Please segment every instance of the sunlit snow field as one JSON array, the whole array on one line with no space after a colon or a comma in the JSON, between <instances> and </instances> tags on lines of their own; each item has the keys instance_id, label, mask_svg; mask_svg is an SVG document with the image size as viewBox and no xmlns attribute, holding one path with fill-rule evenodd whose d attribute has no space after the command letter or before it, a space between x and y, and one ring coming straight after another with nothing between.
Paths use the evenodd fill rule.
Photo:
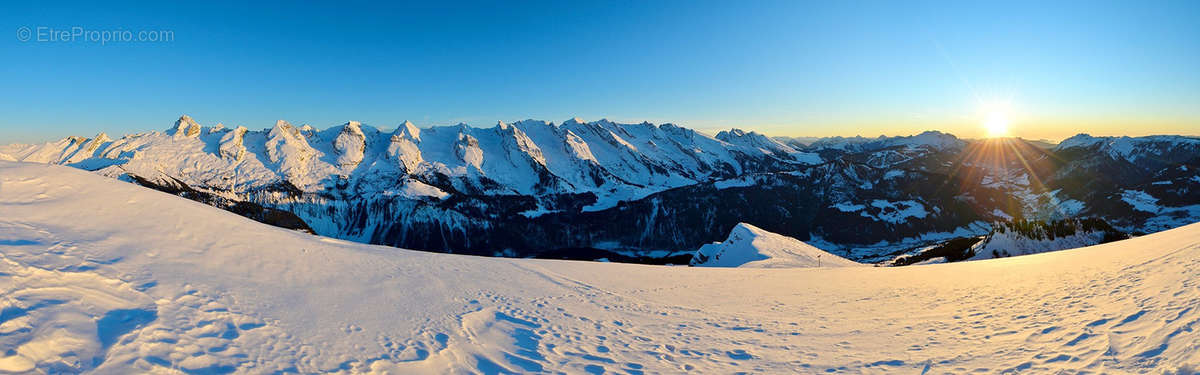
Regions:
<instances>
[{"instance_id":1,"label":"sunlit snow field","mask_svg":"<svg viewBox=\"0 0 1200 375\"><path fill-rule=\"evenodd\" d=\"M68 167L0 162L0 372L197 373L347 372L446 373L566 372L571 373L675 373L688 370L709 373L950 373L1053 372L1152 373L1196 371L1200 361L1200 224L1089 248L993 260L895 268L861 267L769 269L699 268L475 257L418 252L333 240L267 226L204 205Z\"/></svg>"}]
</instances>

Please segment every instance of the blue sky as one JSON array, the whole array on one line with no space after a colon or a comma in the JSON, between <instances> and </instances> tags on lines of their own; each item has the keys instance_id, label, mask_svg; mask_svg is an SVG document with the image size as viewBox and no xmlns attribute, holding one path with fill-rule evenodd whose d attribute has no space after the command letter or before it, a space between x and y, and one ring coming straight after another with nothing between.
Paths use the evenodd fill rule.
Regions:
<instances>
[{"instance_id":1,"label":"blue sky","mask_svg":"<svg viewBox=\"0 0 1200 375\"><path fill-rule=\"evenodd\" d=\"M707 131L738 127L779 135L904 135L935 128L968 137L981 136L983 119L999 105L1012 124L1012 134L1033 138L1060 138L1081 132L1099 134L1200 133L1200 2L872 2L734 1L468 2L449 5L348 3L70 3L6 3L0 7L0 24L19 33L21 28L151 31L169 30L175 39L168 42L58 42L1 38L0 143L42 141L69 135L118 134L164 129L185 112L207 126L220 122L264 129L280 118L324 128L353 119L387 129L406 119L423 126L465 122L479 126L527 118L559 121L570 118L671 122Z\"/></svg>"}]
</instances>

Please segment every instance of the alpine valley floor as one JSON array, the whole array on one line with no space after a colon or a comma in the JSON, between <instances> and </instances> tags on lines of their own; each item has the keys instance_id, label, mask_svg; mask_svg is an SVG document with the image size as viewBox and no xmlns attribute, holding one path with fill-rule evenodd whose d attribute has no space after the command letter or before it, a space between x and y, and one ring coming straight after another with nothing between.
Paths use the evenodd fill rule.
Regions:
<instances>
[{"instance_id":1,"label":"alpine valley floor","mask_svg":"<svg viewBox=\"0 0 1200 375\"><path fill-rule=\"evenodd\" d=\"M1200 367L1200 224L1088 248L992 260L894 268L864 267L769 269L722 269L476 257L418 252L334 240L263 225L215 208L68 167L0 161L0 372L191 373L461 373L556 372L581 373L675 373L687 370L708 373L998 373L1009 372L1192 373Z\"/></svg>"}]
</instances>

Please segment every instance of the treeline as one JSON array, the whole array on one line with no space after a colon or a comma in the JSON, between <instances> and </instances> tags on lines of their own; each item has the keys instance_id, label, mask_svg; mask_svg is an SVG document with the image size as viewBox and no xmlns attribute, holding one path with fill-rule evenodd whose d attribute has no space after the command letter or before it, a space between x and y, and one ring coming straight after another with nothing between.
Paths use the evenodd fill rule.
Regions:
<instances>
[{"instance_id":1,"label":"treeline","mask_svg":"<svg viewBox=\"0 0 1200 375\"><path fill-rule=\"evenodd\" d=\"M901 255L896 257L889 262L882 263L883 265L892 266L905 266L940 257L944 257L947 262L955 262L965 260L974 254L970 249L985 238L983 237L961 237L942 242L924 249L918 253Z\"/></svg>"},{"instance_id":2,"label":"treeline","mask_svg":"<svg viewBox=\"0 0 1200 375\"><path fill-rule=\"evenodd\" d=\"M1104 237L1101 243L1109 242L1129 238L1126 234L1114 228L1102 219L1096 218L1079 218L1077 219L1068 219L1047 221L1037 220L1022 220L1006 221L993 223L993 233L1002 233L1013 232L1022 237L1037 240L1052 240L1059 238L1072 236L1078 233L1103 232Z\"/></svg>"},{"instance_id":3,"label":"treeline","mask_svg":"<svg viewBox=\"0 0 1200 375\"><path fill-rule=\"evenodd\" d=\"M1103 232L1103 237L1099 243L1105 243L1125 239L1130 236L1113 227L1104 220L1097 218L1078 218L1048 221L1036 220L1022 220L993 222L991 233L985 236L955 238L932 245L927 245L894 253L893 259L878 264L886 266L905 266L936 258L945 258L945 262L955 262L969 259L975 255L976 248L983 245L997 234L1011 233L1016 236L1039 241L1052 241L1058 238L1068 237L1081 233ZM1004 251L995 256L1007 256L1008 252Z\"/></svg>"}]
</instances>

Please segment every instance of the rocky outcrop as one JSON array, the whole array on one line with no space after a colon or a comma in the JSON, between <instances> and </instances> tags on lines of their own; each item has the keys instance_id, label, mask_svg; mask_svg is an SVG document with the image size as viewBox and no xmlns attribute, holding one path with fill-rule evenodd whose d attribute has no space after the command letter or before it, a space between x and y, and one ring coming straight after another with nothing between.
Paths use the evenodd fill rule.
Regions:
<instances>
[{"instance_id":1,"label":"rocky outcrop","mask_svg":"<svg viewBox=\"0 0 1200 375\"><path fill-rule=\"evenodd\" d=\"M201 126L188 115L182 115L175 123L173 127L168 130L168 134L178 137L195 137L199 135L201 131Z\"/></svg>"},{"instance_id":2,"label":"rocky outcrop","mask_svg":"<svg viewBox=\"0 0 1200 375\"><path fill-rule=\"evenodd\" d=\"M219 152L222 157L236 161L242 160L246 153L246 149L244 143L244 137L248 129L242 126L239 126L234 129L224 134L221 138L219 144Z\"/></svg>"}]
</instances>

